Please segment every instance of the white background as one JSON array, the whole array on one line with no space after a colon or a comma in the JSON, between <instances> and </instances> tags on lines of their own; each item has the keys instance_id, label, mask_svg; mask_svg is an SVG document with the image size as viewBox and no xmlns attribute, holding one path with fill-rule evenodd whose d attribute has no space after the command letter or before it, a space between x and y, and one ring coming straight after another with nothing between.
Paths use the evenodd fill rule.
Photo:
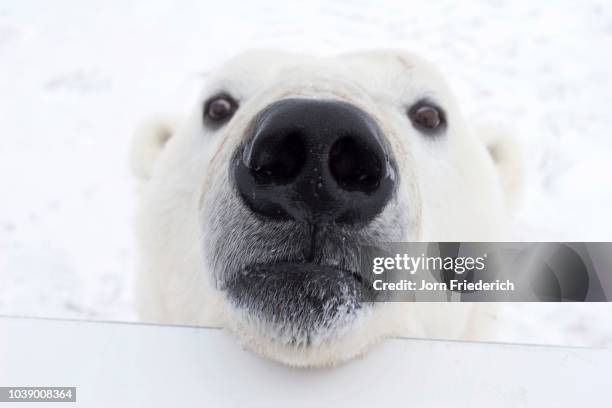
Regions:
<instances>
[{"instance_id":1,"label":"white background","mask_svg":"<svg viewBox=\"0 0 612 408\"><path fill-rule=\"evenodd\" d=\"M269 47L322 54L363 48L396 47L419 53L438 64L455 90L465 113L472 118L499 118L515 128L527 151L529 182L525 200L514 226L514 240L612 240L612 215L609 211L612 200L612 8L603 1L425 1L312 0L307 2L226 0L222 1L15 1L0 0L0 314L127 320L134 320L131 290L134 250L131 227L135 187L128 171L126 152L134 125L150 113L160 111L184 112L189 109L208 70L242 49ZM612 345L612 309L607 305L525 305L507 308L499 340L594 345Z\"/></svg>"},{"instance_id":2,"label":"white background","mask_svg":"<svg viewBox=\"0 0 612 408\"><path fill-rule=\"evenodd\" d=\"M577 408L609 408L612 385L609 369L612 364L612 350L490 344L484 343L427 341L411 339L391 339L376 347L364 356L333 369L299 369L278 364L241 348L234 339L222 331L203 328L45 320L0 318L0 346L0 364L0 385L31 385L52 384L77 387L75 403L53 403L52 407L100 407L104 408L143 407L238 407L261 408L363 407L476 408L480 407L511 408ZM37 408L45 405L38 403L18 403L11 406Z\"/></svg>"}]
</instances>

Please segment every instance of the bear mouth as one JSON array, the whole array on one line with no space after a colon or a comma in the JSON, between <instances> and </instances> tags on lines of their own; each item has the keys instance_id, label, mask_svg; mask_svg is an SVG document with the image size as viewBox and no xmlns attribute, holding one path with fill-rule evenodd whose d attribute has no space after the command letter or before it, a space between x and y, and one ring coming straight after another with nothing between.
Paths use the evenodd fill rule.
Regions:
<instances>
[{"instance_id":1,"label":"bear mouth","mask_svg":"<svg viewBox=\"0 0 612 408\"><path fill-rule=\"evenodd\" d=\"M372 291L360 274L335 267L311 263L280 262L271 264L256 264L245 267L226 283L226 293L232 305L243 313L248 321L264 327L266 336L287 345L302 346L310 346L323 340L336 329L349 325L357 319L359 314L368 308L372 299Z\"/></svg>"}]
</instances>

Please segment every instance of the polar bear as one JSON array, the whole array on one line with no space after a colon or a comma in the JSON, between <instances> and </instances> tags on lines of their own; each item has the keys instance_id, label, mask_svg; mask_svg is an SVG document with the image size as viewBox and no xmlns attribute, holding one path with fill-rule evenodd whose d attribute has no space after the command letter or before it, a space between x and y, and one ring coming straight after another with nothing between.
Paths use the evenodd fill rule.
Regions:
<instances>
[{"instance_id":1,"label":"polar bear","mask_svg":"<svg viewBox=\"0 0 612 408\"><path fill-rule=\"evenodd\" d=\"M477 127L466 120L441 74L430 63L404 52L386 50L352 53L327 58L272 51L249 52L229 60L209 78L192 112L187 117L160 115L147 122L136 135L130 155L134 172L142 182L137 222L139 253L137 301L141 319L150 322L228 327L249 348L275 360L295 366L334 365L358 355L386 336L474 338L493 316L488 309L467 304L421 303L362 303L357 296L363 288L356 264L360 245L376 242L423 241L495 241L504 239L510 211L520 191L520 169L515 141L494 127Z\"/></svg>"}]
</instances>

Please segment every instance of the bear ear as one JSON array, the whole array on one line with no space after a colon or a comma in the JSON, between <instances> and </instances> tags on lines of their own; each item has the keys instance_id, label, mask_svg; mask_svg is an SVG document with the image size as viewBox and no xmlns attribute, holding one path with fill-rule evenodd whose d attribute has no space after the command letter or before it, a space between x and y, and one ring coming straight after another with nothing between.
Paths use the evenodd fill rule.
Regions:
<instances>
[{"instance_id":1,"label":"bear ear","mask_svg":"<svg viewBox=\"0 0 612 408\"><path fill-rule=\"evenodd\" d=\"M477 127L476 132L479 137L484 143L488 152L496 167L506 199L507 207L511 210L516 209L522 197L524 185L524 163L523 152L520 144L512 132L497 123L486 123Z\"/></svg>"},{"instance_id":2,"label":"bear ear","mask_svg":"<svg viewBox=\"0 0 612 408\"><path fill-rule=\"evenodd\" d=\"M146 180L150 178L152 169L155 161L165 146L177 129L179 122L178 116L165 114L157 114L145 120L138 126L133 139L130 150L130 160L132 170L135 176L141 179Z\"/></svg>"}]
</instances>

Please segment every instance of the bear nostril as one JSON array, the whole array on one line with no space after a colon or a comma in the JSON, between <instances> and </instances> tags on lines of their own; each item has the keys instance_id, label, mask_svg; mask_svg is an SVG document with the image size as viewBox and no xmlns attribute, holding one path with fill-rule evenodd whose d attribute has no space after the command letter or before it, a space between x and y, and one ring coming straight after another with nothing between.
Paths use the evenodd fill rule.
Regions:
<instances>
[{"instance_id":1,"label":"bear nostril","mask_svg":"<svg viewBox=\"0 0 612 408\"><path fill-rule=\"evenodd\" d=\"M264 144L260 144L255 151L253 148L245 150L245 154L244 161L253 177L259 182L265 184L286 184L292 181L300 172L306 160L306 149L300 135L296 132L289 132L285 136L273 141Z\"/></svg>"},{"instance_id":2,"label":"bear nostril","mask_svg":"<svg viewBox=\"0 0 612 408\"><path fill-rule=\"evenodd\" d=\"M366 193L371 193L377 190L383 175L383 164L377 149L373 149L365 143L359 141L352 137L348 136L341 138L334 143L331 149L329 157L329 165L331 173L339 186L346 191L360 191Z\"/></svg>"}]
</instances>

